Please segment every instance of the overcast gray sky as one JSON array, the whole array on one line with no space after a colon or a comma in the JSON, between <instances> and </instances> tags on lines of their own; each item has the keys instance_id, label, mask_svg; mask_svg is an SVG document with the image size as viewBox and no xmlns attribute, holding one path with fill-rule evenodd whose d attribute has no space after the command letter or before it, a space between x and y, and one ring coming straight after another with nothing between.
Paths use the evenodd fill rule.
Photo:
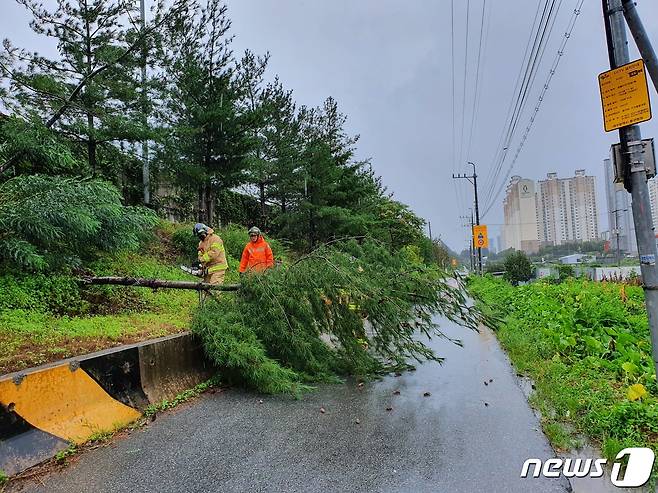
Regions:
<instances>
[{"instance_id":1,"label":"overcast gray sky","mask_svg":"<svg viewBox=\"0 0 658 493\"><path fill-rule=\"evenodd\" d=\"M236 53L248 48L258 53L271 52L270 76L278 75L300 104L319 105L328 95L336 98L349 119L349 131L360 134L359 157L372 157L374 168L397 199L409 204L422 217L431 221L434 236L440 236L456 251L466 247L466 232L458 216L467 214L472 202L472 187L464 180L451 180L452 173L471 172L467 161L477 162L481 197L492 185L485 180L491 168L539 0L487 0L488 35L480 63L480 97L470 150L467 154L483 0L470 0L469 41L463 146L461 144L467 0L455 0L455 74L457 117L455 128L455 154L463 147L462 163L452 162L453 146L450 0L228 0ZM581 167L597 177L601 230L607 230L602 161L619 134L603 132L597 75L608 68L600 1L585 0L581 13L538 116L512 173L537 180L554 170L565 178ZM496 187L500 184L523 133L578 0L562 0L561 7L524 116ZM54 50L30 32L24 10L11 0L3 0L2 33L17 45L41 51ZM658 5L648 0L637 0L638 7L653 40L658 44ZM484 220L496 236L502 221L502 192ZM642 125L643 137L654 137L658 128L656 120ZM657 96L650 86L653 101Z\"/></svg>"}]
</instances>

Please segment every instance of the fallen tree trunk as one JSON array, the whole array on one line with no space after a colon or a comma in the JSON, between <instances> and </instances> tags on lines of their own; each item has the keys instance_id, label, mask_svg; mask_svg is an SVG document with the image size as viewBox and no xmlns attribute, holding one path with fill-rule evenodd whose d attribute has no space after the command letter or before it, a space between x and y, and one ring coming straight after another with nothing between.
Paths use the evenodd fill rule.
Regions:
<instances>
[{"instance_id":1,"label":"fallen tree trunk","mask_svg":"<svg viewBox=\"0 0 658 493\"><path fill-rule=\"evenodd\" d=\"M138 287L146 287L156 289L162 288L169 289L185 289L201 291L206 291L210 290L219 291L238 291L242 285L238 284L214 285L202 282L182 281L176 281L152 279L123 277L85 277L78 280L83 284L96 285L116 285Z\"/></svg>"}]
</instances>

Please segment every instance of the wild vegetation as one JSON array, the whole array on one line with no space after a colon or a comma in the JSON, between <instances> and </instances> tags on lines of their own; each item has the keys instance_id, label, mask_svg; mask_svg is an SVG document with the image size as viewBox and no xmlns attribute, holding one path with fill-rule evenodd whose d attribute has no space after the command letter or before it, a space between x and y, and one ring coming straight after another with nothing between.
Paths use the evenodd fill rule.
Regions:
<instances>
[{"instance_id":1,"label":"wild vegetation","mask_svg":"<svg viewBox=\"0 0 658 493\"><path fill-rule=\"evenodd\" d=\"M613 457L621 449L627 447L649 446L658 451L658 387L651 354L650 336L641 288L613 283L599 283L573 278L559 284L539 281L528 285L515 287L503 280L484 277L470 280L470 289L490 313L502 319L497 336L509 354L518 371L533 378L536 388L531 401L541 411L543 428L558 448L571 448L579 443L579 437L585 436L601 446L607 457Z\"/></svg>"}]
</instances>

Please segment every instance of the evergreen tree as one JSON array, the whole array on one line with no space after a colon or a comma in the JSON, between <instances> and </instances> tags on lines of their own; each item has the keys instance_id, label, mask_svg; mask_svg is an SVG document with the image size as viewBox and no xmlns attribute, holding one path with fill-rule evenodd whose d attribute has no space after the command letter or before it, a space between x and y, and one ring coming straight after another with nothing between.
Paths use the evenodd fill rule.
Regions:
<instances>
[{"instance_id":1,"label":"evergreen tree","mask_svg":"<svg viewBox=\"0 0 658 493\"><path fill-rule=\"evenodd\" d=\"M136 3L128 0L60 0L53 10L46 9L37 0L18 0L33 16L30 26L36 33L52 39L57 43L58 56L53 59L12 46L9 41L5 41L3 72L10 80L10 90L2 100L12 112L29 120L37 119L46 122L59 112L64 104L68 109L51 125L55 131L76 144L85 155L86 168L79 173L101 174L115 181L126 164L112 147L121 142L134 142L143 138L146 130L140 122L138 101L137 60L130 48L136 36L135 14ZM70 96L81 86L79 97L70 102ZM125 54L130 54L117 63L116 59ZM105 71L97 72L100 67L106 67Z\"/></svg>"},{"instance_id":2,"label":"evergreen tree","mask_svg":"<svg viewBox=\"0 0 658 493\"><path fill-rule=\"evenodd\" d=\"M253 140L250 133L252 112L240 101L245 87L235 78L236 65L230 48L231 38L228 34L231 24L226 14L227 8L218 0L208 0L204 8L195 3L186 10L180 12L163 39L160 49L161 69L159 98L164 102L158 115L164 131L157 152L157 161L184 200L197 200L196 218L203 222L216 223L216 205L218 192L232 188L244 182L247 157L253 146Z\"/></svg>"}]
</instances>

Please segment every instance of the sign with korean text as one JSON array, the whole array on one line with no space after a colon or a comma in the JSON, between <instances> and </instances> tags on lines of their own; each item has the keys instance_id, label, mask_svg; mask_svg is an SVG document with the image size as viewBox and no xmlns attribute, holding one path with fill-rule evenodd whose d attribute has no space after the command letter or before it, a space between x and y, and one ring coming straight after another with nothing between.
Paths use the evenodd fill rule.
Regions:
<instances>
[{"instance_id":1,"label":"sign with korean text","mask_svg":"<svg viewBox=\"0 0 658 493\"><path fill-rule=\"evenodd\" d=\"M598 78L603 111L604 127L606 132L650 120L652 116L644 61L640 59L612 70L601 73Z\"/></svg>"},{"instance_id":2,"label":"sign with korean text","mask_svg":"<svg viewBox=\"0 0 658 493\"><path fill-rule=\"evenodd\" d=\"M489 246L488 238L487 233L487 225L473 225L473 244L475 248L488 248Z\"/></svg>"}]
</instances>

